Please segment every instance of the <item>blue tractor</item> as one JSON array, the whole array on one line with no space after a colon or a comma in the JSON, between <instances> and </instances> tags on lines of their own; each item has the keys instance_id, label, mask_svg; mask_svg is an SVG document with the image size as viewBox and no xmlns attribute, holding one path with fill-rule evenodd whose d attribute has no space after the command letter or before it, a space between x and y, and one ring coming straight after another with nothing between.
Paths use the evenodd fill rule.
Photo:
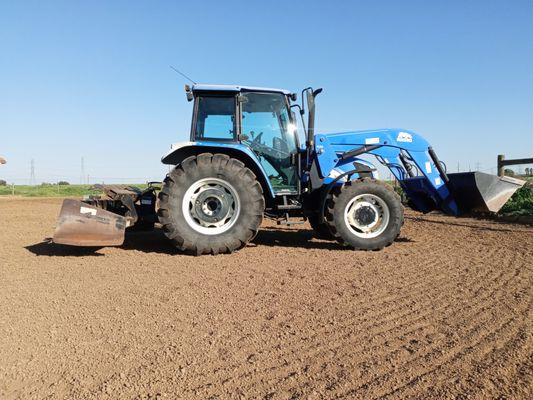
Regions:
<instances>
[{"instance_id":1,"label":"blue tractor","mask_svg":"<svg viewBox=\"0 0 533 400\"><path fill-rule=\"evenodd\" d=\"M297 95L287 90L243 86L197 84L185 87L187 99L194 103L190 141L173 144L170 151L162 158L162 163L174 166L160 187L150 186L146 189L110 186L102 187L104 195L88 197L82 201L65 200L53 241L57 243L82 246L122 245L125 228L139 226L151 228L158 222L171 242L180 250L198 255L228 253L240 249L255 237L265 217L289 224L296 220L308 220L319 238L333 240L356 250L379 250L393 243L399 234L404 220L402 200L390 185L379 180L376 167L368 160L368 154L388 168L399 183L411 207L422 212L437 210L456 216L474 211L497 212L523 182L510 178L501 178L479 172L449 174L427 141L415 132L403 129L383 129L324 134L315 132L315 98L323 89L305 88L301 94L301 104L296 103ZM297 114L305 132L305 143L300 143L297 127Z\"/></svg>"}]
</instances>

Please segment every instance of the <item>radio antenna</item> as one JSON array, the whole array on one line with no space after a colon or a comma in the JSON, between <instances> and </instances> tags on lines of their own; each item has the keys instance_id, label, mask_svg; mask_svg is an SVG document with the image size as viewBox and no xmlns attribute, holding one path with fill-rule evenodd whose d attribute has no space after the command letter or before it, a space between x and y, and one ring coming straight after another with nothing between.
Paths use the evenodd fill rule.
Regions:
<instances>
[{"instance_id":1,"label":"radio antenna","mask_svg":"<svg viewBox=\"0 0 533 400\"><path fill-rule=\"evenodd\" d=\"M170 66L171 70L172 69L179 74L196 85L197 83L189 77L171 65Z\"/></svg>"}]
</instances>

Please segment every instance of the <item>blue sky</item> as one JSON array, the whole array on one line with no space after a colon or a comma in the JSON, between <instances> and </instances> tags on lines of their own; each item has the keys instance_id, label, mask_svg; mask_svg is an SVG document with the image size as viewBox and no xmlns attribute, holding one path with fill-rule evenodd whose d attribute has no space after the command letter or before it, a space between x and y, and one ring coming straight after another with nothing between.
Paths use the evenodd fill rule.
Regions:
<instances>
[{"instance_id":1,"label":"blue sky","mask_svg":"<svg viewBox=\"0 0 533 400\"><path fill-rule=\"evenodd\" d=\"M134 182L162 179L167 169L159 160L171 143L188 138L191 110L183 91L184 80L168 67L172 63L198 81L208 83L233 83L277 87L298 90L309 85L325 88L318 100L317 130L321 132L389 127L413 129L426 137L452 170L478 166L484 171L494 167L497 153L505 153L508 158L533 157L533 1L305 1L222 1L142 1L82 1L48 2L0 1L0 154L8 159L8 164L1 167L0 177L18 183L28 183L31 159L35 160L36 180L80 182L81 156L91 181Z\"/></svg>"}]
</instances>

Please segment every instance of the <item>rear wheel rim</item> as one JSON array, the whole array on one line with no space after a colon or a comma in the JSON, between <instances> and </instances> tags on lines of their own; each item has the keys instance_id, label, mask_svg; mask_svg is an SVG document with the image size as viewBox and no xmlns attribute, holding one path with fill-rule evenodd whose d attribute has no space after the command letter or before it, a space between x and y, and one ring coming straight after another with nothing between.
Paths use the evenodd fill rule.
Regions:
<instances>
[{"instance_id":1,"label":"rear wheel rim","mask_svg":"<svg viewBox=\"0 0 533 400\"><path fill-rule=\"evenodd\" d=\"M386 229L390 220L390 211L386 202L380 197L373 194L361 194L351 199L346 206L344 212L344 222L352 234L360 238L367 239L375 238L383 233Z\"/></svg>"},{"instance_id":2,"label":"rear wheel rim","mask_svg":"<svg viewBox=\"0 0 533 400\"><path fill-rule=\"evenodd\" d=\"M221 234L227 231L235 224L240 212L240 200L236 190L227 181L217 178L204 178L192 184L185 193L182 204L183 214L188 225L197 232L207 235L216 235Z\"/></svg>"}]
</instances>

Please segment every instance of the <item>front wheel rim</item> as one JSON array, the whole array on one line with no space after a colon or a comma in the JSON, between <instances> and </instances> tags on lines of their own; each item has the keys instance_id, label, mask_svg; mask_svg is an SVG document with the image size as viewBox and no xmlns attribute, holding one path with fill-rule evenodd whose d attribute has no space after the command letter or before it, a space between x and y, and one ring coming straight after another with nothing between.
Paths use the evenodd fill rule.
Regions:
<instances>
[{"instance_id":1,"label":"front wheel rim","mask_svg":"<svg viewBox=\"0 0 533 400\"><path fill-rule=\"evenodd\" d=\"M204 178L192 184L185 193L182 204L183 215L188 225L197 232L207 235L216 235L221 234L227 231L235 224L240 212L240 200L236 190L227 181L217 178Z\"/></svg>"},{"instance_id":2,"label":"front wheel rim","mask_svg":"<svg viewBox=\"0 0 533 400\"><path fill-rule=\"evenodd\" d=\"M374 238L382 234L386 229L390 220L390 211L386 202L380 197L373 194L361 194L351 199L346 206L344 212L344 221L351 233L360 238L367 239Z\"/></svg>"}]
</instances>

